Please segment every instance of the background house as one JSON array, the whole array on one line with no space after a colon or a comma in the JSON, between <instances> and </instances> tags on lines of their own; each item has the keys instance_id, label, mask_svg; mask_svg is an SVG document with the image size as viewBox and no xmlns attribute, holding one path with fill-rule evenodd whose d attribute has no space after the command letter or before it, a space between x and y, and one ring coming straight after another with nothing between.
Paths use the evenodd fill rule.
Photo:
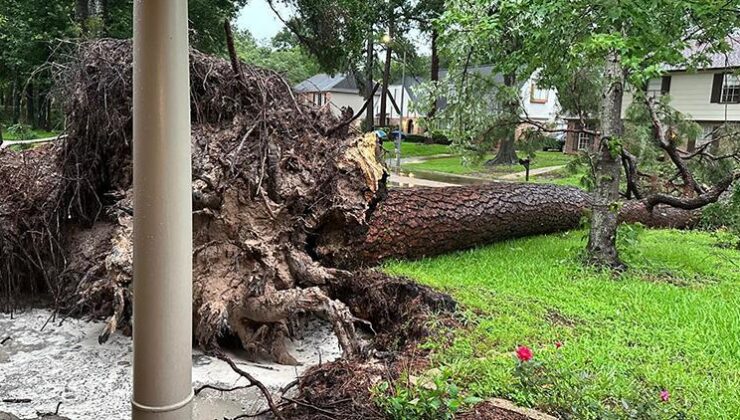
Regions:
<instances>
[{"instance_id":1,"label":"background house","mask_svg":"<svg viewBox=\"0 0 740 420\"><path fill-rule=\"evenodd\" d=\"M328 106L334 115L340 116L343 107L351 107L354 113L358 112L365 103L365 99L361 93L354 76L347 74L328 75L324 73L320 73L298 84L293 87L294 91L305 101L313 103L319 106ZM374 103L377 110L380 94L376 92Z\"/></svg>"},{"instance_id":2,"label":"background house","mask_svg":"<svg viewBox=\"0 0 740 420\"><path fill-rule=\"evenodd\" d=\"M366 102L360 91L354 76L347 74L329 75L322 72L294 86L294 90L304 100L319 106L328 106L335 115L340 116L342 107L349 106L356 114ZM415 89L422 81L416 76L408 75L403 79L389 84L386 114L388 125L395 126L399 125L401 113L403 117L403 132L417 134L423 131L417 121L422 115L412 110L417 99ZM521 83L520 92L521 102L523 109L522 118L528 118L539 123L559 125L558 115L559 105L556 91L552 89L539 89L536 82L536 75ZM493 66L476 66L468 68L468 72L488 76L492 74ZM381 88L376 91L374 103L375 121L378 123ZM504 85L503 75L497 74L493 76L494 83ZM442 109L447 105L444 97L437 100L437 108ZM440 69L440 80L444 80L448 75L447 69ZM520 127L519 132L528 125L524 124Z\"/></svg>"},{"instance_id":3,"label":"background house","mask_svg":"<svg viewBox=\"0 0 740 420\"><path fill-rule=\"evenodd\" d=\"M537 86L537 73L533 73L526 81L520 82L520 104L522 108L521 118L555 126L562 126L562 122L559 116L559 111L560 107L557 96L557 91L553 89L543 89ZM493 77L492 81L498 85L504 85L504 78L502 74L495 74L491 76L494 67L489 65L468 67L468 72L486 76ZM444 108L446 102L444 98L440 98L437 103L438 110ZM440 69L440 80L444 80L448 74L447 69ZM532 125L524 123L517 130L517 135Z\"/></svg>"},{"instance_id":4,"label":"background house","mask_svg":"<svg viewBox=\"0 0 740 420\"><path fill-rule=\"evenodd\" d=\"M418 77L407 75L404 79L399 80L388 86L389 103L392 99L393 103L389 104L386 108L390 111L387 114L389 125L396 126L399 124L400 116L403 115L403 132L408 133L417 134L422 131L418 123L418 118L422 116L417 112L412 110L412 104L417 100L417 96L413 89L422 82Z\"/></svg>"},{"instance_id":5,"label":"background house","mask_svg":"<svg viewBox=\"0 0 740 420\"><path fill-rule=\"evenodd\" d=\"M581 151L595 151L595 145L594 136L585 132L571 131L565 132L565 143L563 148L563 152L569 154L575 154ZM580 119L572 117L565 117L565 127L569 130L579 130L582 126ZM594 120L587 120L586 123L588 129L594 130L598 128L598 123Z\"/></svg>"},{"instance_id":6,"label":"background house","mask_svg":"<svg viewBox=\"0 0 740 420\"><path fill-rule=\"evenodd\" d=\"M732 50L728 53L710 55L708 62L696 68L673 66L666 66L662 77L651 79L645 87L645 93L656 98L666 95L670 95L670 105L689 119L694 121L702 127L702 133L696 140L682 146L692 152L696 147L712 141L719 141L717 137L717 129L725 124L740 124L740 62L740 42L731 40ZM565 152L571 153L594 148L594 137L584 133L568 133L566 137ZM627 89L623 98L622 117L625 118L627 110L634 100L634 90ZM566 119L568 128L576 130L581 126L577 119ZM595 121L589 121L590 129L595 127ZM684 54L689 55L693 52L689 50Z\"/></svg>"},{"instance_id":7,"label":"background house","mask_svg":"<svg viewBox=\"0 0 740 420\"><path fill-rule=\"evenodd\" d=\"M703 128L703 134L693 143L685 145L688 150L694 150L696 146L716 140L715 134L718 128L725 124L740 124L740 77L737 73L740 68L740 42L730 39L733 49L729 53L717 54L710 57L707 63L695 69L683 67L667 67L663 77L650 80L645 91L654 97L670 94L670 105L690 119L698 123ZM633 98L632 92L626 92L623 103L623 117ZM692 50L685 53L690 54Z\"/></svg>"}]
</instances>

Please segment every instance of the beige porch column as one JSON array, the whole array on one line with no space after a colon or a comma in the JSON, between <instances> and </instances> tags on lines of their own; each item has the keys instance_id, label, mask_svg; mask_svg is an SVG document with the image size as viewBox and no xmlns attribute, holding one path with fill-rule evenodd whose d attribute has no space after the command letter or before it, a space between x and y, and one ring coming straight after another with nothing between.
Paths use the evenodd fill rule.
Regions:
<instances>
[{"instance_id":1,"label":"beige porch column","mask_svg":"<svg viewBox=\"0 0 740 420\"><path fill-rule=\"evenodd\" d=\"M134 347L132 415L134 420L176 420L190 419L193 393L191 381L192 309L192 237L190 128L187 0L135 0L134 13L134 270Z\"/></svg>"}]
</instances>

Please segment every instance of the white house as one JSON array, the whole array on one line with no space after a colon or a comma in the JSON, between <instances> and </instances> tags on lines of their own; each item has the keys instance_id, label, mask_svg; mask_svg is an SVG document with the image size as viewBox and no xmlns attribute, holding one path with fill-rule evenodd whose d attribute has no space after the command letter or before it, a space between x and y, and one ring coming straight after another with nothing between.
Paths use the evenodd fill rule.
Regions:
<instances>
[{"instance_id":1,"label":"white house","mask_svg":"<svg viewBox=\"0 0 740 420\"><path fill-rule=\"evenodd\" d=\"M415 76L406 75L403 80L399 80L388 86L388 95L387 114L389 125L398 125L400 122L400 117L403 116L403 131L407 133L417 133L421 130L417 120L421 115L417 112L412 110L413 103L417 100L417 96L413 89L422 82Z\"/></svg>"},{"instance_id":2,"label":"white house","mask_svg":"<svg viewBox=\"0 0 740 420\"><path fill-rule=\"evenodd\" d=\"M343 107L350 106L355 113L361 109L365 101L353 76L345 74L331 75L320 73L294 86L294 90L306 100L320 106L328 106L335 115L339 116ZM403 132L417 133L421 130L417 120L422 116L417 112L412 110L414 102L418 99L414 88L422 82L418 77L409 75L403 79L388 85L388 100L386 104L386 114L388 125L395 126L399 124L401 115L403 116ZM536 73L522 84L520 93L523 110L522 117L542 123L557 123L559 106L556 90L537 88ZM489 66L470 67L468 71L486 76L491 75L493 67ZM382 88L377 88L374 101L374 109L377 123ZM439 110L447 104L443 97L436 102ZM503 75L494 75L496 82L503 85ZM440 79L447 78L447 70L440 69Z\"/></svg>"},{"instance_id":3,"label":"white house","mask_svg":"<svg viewBox=\"0 0 740 420\"><path fill-rule=\"evenodd\" d=\"M703 129L703 135L693 144L688 144L687 149L692 150L697 146L713 140L713 134L719 126L727 123L736 124L740 123L740 77L737 73L740 69L740 42L732 40L733 50L726 54L717 54L710 57L708 63L696 69L689 69L685 67L666 67L663 77L650 80L646 88L647 93L656 97L670 95L670 105L690 119L701 125ZM632 102L633 96L631 92L626 92L623 103L623 118L627 109Z\"/></svg>"},{"instance_id":4,"label":"white house","mask_svg":"<svg viewBox=\"0 0 740 420\"><path fill-rule=\"evenodd\" d=\"M560 123L559 118L560 106L557 95L557 91L553 89L543 89L537 86L537 73L535 73L521 86L520 93L521 102L523 110L523 117L542 123Z\"/></svg>"},{"instance_id":5,"label":"white house","mask_svg":"<svg viewBox=\"0 0 740 420\"><path fill-rule=\"evenodd\" d=\"M354 76L345 74L330 75L323 73L314 76L294 86L293 89L305 100L313 103L319 106L328 106L335 115L340 116L343 108L348 107L352 108L353 113L357 113L364 105L365 99L361 94ZM376 92L374 103L376 110L380 94Z\"/></svg>"},{"instance_id":6,"label":"white house","mask_svg":"<svg viewBox=\"0 0 740 420\"><path fill-rule=\"evenodd\" d=\"M529 120L544 124L551 124L557 126L563 125L559 115L560 106L558 100L557 91L553 89L542 89L537 86L537 74L536 72L520 85L520 104L522 108L521 118L524 120ZM493 71L493 66L486 65L484 66L476 66L467 68L469 73L476 73L485 76L490 76ZM502 74L496 74L492 76L495 83L500 85L504 85L504 78ZM446 104L445 98L440 98L437 103L438 108L443 108ZM447 77L448 72L444 69L439 72L441 81ZM526 128L528 124L522 124L519 129L520 131Z\"/></svg>"}]
</instances>

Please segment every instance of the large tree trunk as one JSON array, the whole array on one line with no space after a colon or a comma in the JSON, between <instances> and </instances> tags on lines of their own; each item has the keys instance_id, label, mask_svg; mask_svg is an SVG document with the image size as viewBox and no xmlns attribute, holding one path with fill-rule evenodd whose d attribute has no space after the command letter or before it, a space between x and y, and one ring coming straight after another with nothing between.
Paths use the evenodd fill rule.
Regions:
<instances>
[{"instance_id":1,"label":"large tree trunk","mask_svg":"<svg viewBox=\"0 0 740 420\"><path fill-rule=\"evenodd\" d=\"M366 101L367 105L366 112L366 127L368 131L374 131L374 117L375 113L374 104L374 96L375 92L374 90L375 82L373 79L373 71L374 45L371 30L371 35L368 37L366 53L366 66L365 70L367 79L366 86L367 84L367 94Z\"/></svg>"},{"instance_id":2,"label":"large tree trunk","mask_svg":"<svg viewBox=\"0 0 740 420\"><path fill-rule=\"evenodd\" d=\"M604 90L602 95L600 120L601 124L595 168L595 183L594 198L587 251L589 261L595 265L621 270L624 266L619 258L616 243L618 215L619 186L621 173L620 154L615 143L621 140L622 130L621 112L624 87L624 74L621 67L620 58L617 53L611 53L606 61Z\"/></svg>"},{"instance_id":3,"label":"large tree trunk","mask_svg":"<svg viewBox=\"0 0 740 420\"><path fill-rule=\"evenodd\" d=\"M511 120L512 122L505 138L499 140L498 149L496 155L493 159L485 163L488 165L513 165L518 164L518 158L515 150L516 132L516 124L513 122L519 120L519 102L512 99L503 105L507 116L506 120ZM504 85L509 89L516 89L517 85L516 80L516 75L512 73L504 75Z\"/></svg>"},{"instance_id":4,"label":"large tree trunk","mask_svg":"<svg viewBox=\"0 0 740 420\"><path fill-rule=\"evenodd\" d=\"M393 189L382 199L369 217L367 229L360 233L329 231L323 233L317 242L316 252L325 263L342 267L353 267L359 265L373 265L383 260L397 258L416 259L491 243L511 238L551 233L578 228L581 220L594 202L590 194L579 188L542 184L492 183L482 185L436 188ZM640 223L652 227L689 228L697 224L699 213L661 206L650 213L643 201L630 201L620 206L619 222Z\"/></svg>"},{"instance_id":5,"label":"large tree trunk","mask_svg":"<svg viewBox=\"0 0 740 420\"><path fill-rule=\"evenodd\" d=\"M75 20L78 24L83 34L87 33L87 22L89 18L89 13L88 0L76 0L75 5Z\"/></svg>"}]
</instances>

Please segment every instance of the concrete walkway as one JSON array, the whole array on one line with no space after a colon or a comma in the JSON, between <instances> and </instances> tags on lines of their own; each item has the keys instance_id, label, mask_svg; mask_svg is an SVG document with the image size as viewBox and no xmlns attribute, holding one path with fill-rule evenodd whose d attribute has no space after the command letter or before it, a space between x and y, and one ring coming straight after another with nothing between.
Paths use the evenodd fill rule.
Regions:
<instances>
[{"instance_id":1,"label":"concrete walkway","mask_svg":"<svg viewBox=\"0 0 740 420\"><path fill-rule=\"evenodd\" d=\"M404 187L413 187L417 186L434 187L441 187L454 186L459 184L449 183L429 180L413 177L408 176L404 176L392 173L389 180L393 185Z\"/></svg>"},{"instance_id":2,"label":"concrete walkway","mask_svg":"<svg viewBox=\"0 0 740 420\"><path fill-rule=\"evenodd\" d=\"M536 175L540 175L548 173L557 171L565 167L563 164L559 166L553 166L530 170L529 175L531 177ZM520 180L526 178L526 171L522 171L497 177L497 179L504 180Z\"/></svg>"},{"instance_id":3,"label":"concrete walkway","mask_svg":"<svg viewBox=\"0 0 740 420\"><path fill-rule=\"evenodd\" d=\"M401 165L407 164L411 164L422 163L431 160L445 158L454 157L459 156L454 154L437 154L435 155L423 156L401 157ZM395 157L391 157L391 158L395 164Z\"/></svg>"},{"instance_id":4,"label":"concrete walkway","mask_svg":"<svg viewBox=\"0 0 740 420\"><path fill-rule=\"evenodd\" d=\"M2 144L0 144L0 149L1 149L15 145L29 144L42 143L54 141L58 139L63 139L66 135L62 135L58 136L39 139L21 140L4 140Z\"/></svg>"}]
</instances>

